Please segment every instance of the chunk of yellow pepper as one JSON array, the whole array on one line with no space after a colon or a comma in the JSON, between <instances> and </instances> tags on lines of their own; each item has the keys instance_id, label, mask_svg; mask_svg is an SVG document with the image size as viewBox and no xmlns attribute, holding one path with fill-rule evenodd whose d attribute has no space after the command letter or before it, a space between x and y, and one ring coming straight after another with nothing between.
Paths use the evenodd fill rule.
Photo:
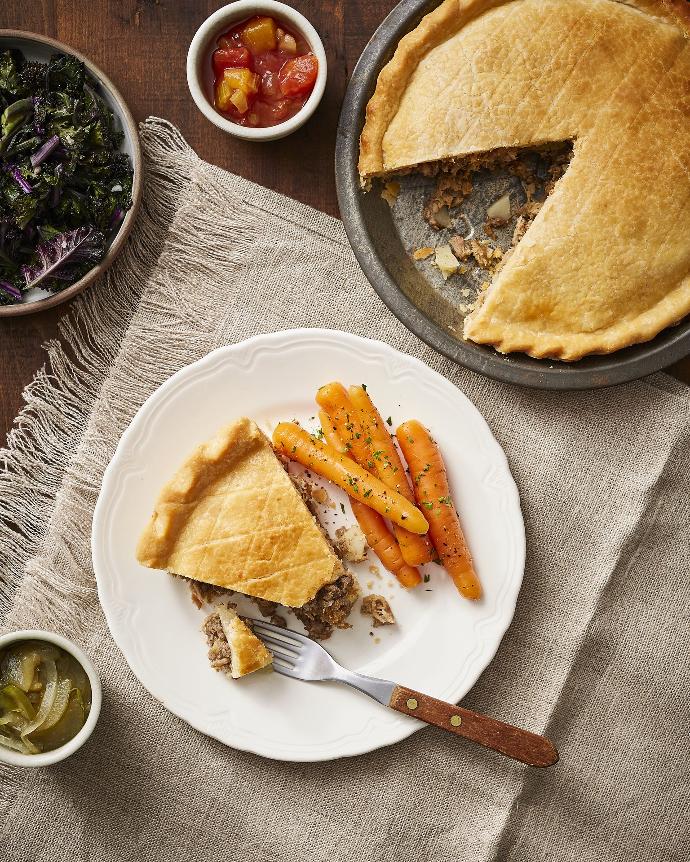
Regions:
<instances>
[{"instance_id":1,"label":"chunk of yellow pepper","mask_svg":"<svg viewBox=\"0 0 690 862\"><path fill-rule=\"evenodd\" d=\"M246 68L238 67L231 67L224 70L223 77L223 81L228 83L232 88L241 90L247 95L258 92L259 83L259 79L257 75Z\"/></svg>"},{"instance_id":2,"label":"chunk of yellow pepper","mask_svg":"<svg viewBox=\"0 0 690 862\"><path fill-rule=\"evenodd\" d=\"M248 21L241 32L241 38L246 47L255 53L259 53L276 49L277 44L276 25L274 18L266 16L255 16Z\"/></svg>"},{"instance_id":3,"label":"chunk of yellow pepper","mask_svg":"<svg viewBox=\"0 0 690 862\"><path fill-rule=\"evenodd\" d=\"M259 77L248 69L231 67L224 70L223 77L217 81L215 91L215 106L222 111L229 112L233 106L240 113L246 113L249 108L249 101L247 97L258 92L259 82Z\"/></svg>"}]
</instances>

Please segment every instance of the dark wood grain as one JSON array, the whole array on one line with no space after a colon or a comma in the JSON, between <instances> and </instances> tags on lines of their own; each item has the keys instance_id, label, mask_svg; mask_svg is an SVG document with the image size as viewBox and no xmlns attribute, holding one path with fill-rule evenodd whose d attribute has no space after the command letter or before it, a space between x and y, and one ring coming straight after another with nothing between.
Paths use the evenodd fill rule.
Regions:
<instances>
[{"instance_id":1,"label":"dark wood grain","mask_svg":"<svg viewBox=\"0 0 690 862\"><path fill-rule=\"evenodd\" d=\"M3 0L0 4L0 28L22 29L52 36L82 51L108 74L126 99L136 119L141 120L150 115L162 116L176 124L196 151L206 160L337 216L333 164L334 146L339 110L349 73L374 29L395 4L394 0L370 0L359 3L342 0L293 0L292 5L309 17L321 35L328 55L329 75L325 96L315 117L305 127L283 141L254 145L227 137L200 114L188 94L185 71L186 52L194 32L207 15L224 4L207 0ZM21 405L21 391L45 360L42 342L56 335L59 319L69 310L69 305L23 318L0 321L0 443L3 439Z\"/></svg>"},{"instance_id":2,"label":"dark wood grain","mask_svg":"<svg viewBox=\"0 0 690 862\"><path fill-rule=\"evenodd\" d=\"M282 141L254 145L229 138L207 121L197 110L187 91L185 69L188 42L203 19L224 3L205 0L25 0L1 0L0 5L0 28L22 29L53 36L84 52L111 77L139 121L151 114L164 117L176 124L199 154L206 160L337 216L333 163L335 135L340 105L351 69L375 28L395 4L395 0L293 0L292 4L306 15L320 32L328 55L329 75L326 93L315 117L301 130ZM45 359L41 344L56 334L58 322L70 304L25 318L0 320L0 441L8 430L20 406L22 390ZM674 368L676 375L690 382L690 360Z\"/></svg>"},{"instance_id":3,"label":"dark wood grain","mask_svg":"<svg viewBox=\"0 0 690 862\"><path fill-rule=\"evenodd\" d=\"M437 699L402 686L395 687L388 706L396 710L441 728L531 766L546 767L554 765L558 760L558 752L551 742L546 738L495 719Z\"/></svg>"}]
</instances>

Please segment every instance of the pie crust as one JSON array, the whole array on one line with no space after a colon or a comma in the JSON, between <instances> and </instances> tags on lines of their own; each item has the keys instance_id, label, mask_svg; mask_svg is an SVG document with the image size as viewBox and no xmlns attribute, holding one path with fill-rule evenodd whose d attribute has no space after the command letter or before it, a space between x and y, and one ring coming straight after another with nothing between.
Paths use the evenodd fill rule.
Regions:
<instances>
[{"instance_id":1,"label":"pie crust","mask_svg":"<svg viewBox=\"0 0 690 862\"><path fill-rule=\"evenodd\" d=\"M235 679L264 668L272 664L272 655L263 643L231 607L220 604L206 622L205 627L209 641L213 641L209 654L212 663ZM216 652L226 657L214 663L213 657ZM209 637L209 630L216 632ZM217 623L212 619L217 616ZM229 662L223 666L224 661Z\"/></svg>"},{"instance_id":2,"label":"pie crust","mask_svg":"<svg viewBox=\"0 0 690 862\"><path fill-rule=\"evenodd\" d=\"M342 565L272 448L271 443L252 420L243 418L220 430L212 439L198 447L162 489L153 514L139 541L136 557L143 565L291 607L301 607L315 596L320 588L337 580L344 572Z\"/></svg>"},{"instance_id":3,"label":"pie crust","mask_svg":"<svg viewBox=\"0 0 690 862\"><path fill-rule=\"evenodd\" d=\"M552 142L573 141L573 155L570 164L512 254L465 322L465 338L494 346L501 352L521 351L536 357L576 360L590 353L607 353L649 339L690 312L690 39L690 3L680 0L446 0L401 40L392 60L381 71L361 135L359 169L363 181L433 163L508 148L536 148Z\"/></svg>"}]
</instances>

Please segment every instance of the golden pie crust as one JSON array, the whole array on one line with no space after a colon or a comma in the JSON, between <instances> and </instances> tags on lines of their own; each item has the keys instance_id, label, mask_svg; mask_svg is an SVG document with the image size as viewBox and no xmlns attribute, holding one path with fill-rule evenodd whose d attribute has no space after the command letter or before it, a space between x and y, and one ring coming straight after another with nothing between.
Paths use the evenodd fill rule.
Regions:
<instances>
[{"instance_id":1,"label":"golden pie crust","mask_svg":"<svg viewBox=\"0 0 690 862\"><path fill-rule=\"evenodd\" d=\"M291 607L300 607L313 598L321 587L334 581L344 573L342 565L272 448L271 443L252 420L243 418L219 430L212 439L198 447L162 489L153 514L139 541L136 558L144 565Z\"/></svg>"},{"instance_id":2,"label":"golden pie crust","mask_svg":"<svg viewBox=\"0 0 690 862\"><path fill-rule=\"evenodd\" d=\"M263 643L237 615L232 609L220 606L217 610L225 636L227 640L231 655L230 675L233 679L237 679L248 674L264 668L272 664L272 655Z\"/></svg>"},{"instance_id":3,"label":"golden pie crust","mask_svg":"<svg viewBox=\"0 0 690 862\"><path fill-rule=\"evenodd\" d=\"M465 323L465 338L494 346L501 352L521 351L536 357L576 360L590 353L607 353L649 339L690 312L690 39L690 4L684 0L510 0L446 0L401 41L392 60L381 71L361 135L359 169L363 180L412 169L417 166L505 148L542 146L551 142L573 141L573 159L517 247Z\"/></svg>"}]
</instances>

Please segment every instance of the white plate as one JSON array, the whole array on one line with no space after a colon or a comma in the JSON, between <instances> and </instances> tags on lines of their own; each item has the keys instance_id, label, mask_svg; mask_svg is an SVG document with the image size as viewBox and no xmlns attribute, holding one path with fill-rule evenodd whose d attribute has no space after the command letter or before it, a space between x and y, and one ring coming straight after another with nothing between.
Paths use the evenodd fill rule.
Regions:
<instances>
[{"instance_id":1,"label":"white plate","mask_svg":"<svg viewBox=\"0 0 690 862\"><path fill-rule=\"evenodd\" d=\"M492 658L513 615L524 567L525 537L517 490L504 454L478 411L456 387L419 361L380 343L337 331L300 329L262 336L218 350L174 375L147 400L127 429L106 472L94 516L92 552L100 599L114 638L138 679L165 707L201 731L235 748L286 761L315 761L360 754L403 739L422 726L355 691L332 683L302 683L266 671L234 683L210 668L200 627L204 615L193 606L185 583L138 565L134 546L163 484L194 447L212 435L219 427L244 414L253 418L268 434L279 420L297 419L309 428L317 427L314 393L320 385L334 379L366 385L384 417L392 416L392 425L416 417L430 428L444 453L453 493L486 595L481 602L471 603L460 596L446 574L433 563L426 567L431 581L407 593L382 569L379 577L368 569L377 559L354 567L364 592L379 592L389 597L398 625L373 631L355 607L352 630L336 632L327 645L337 660L355 671L386 678L452 702L462 699ZM341 513L339 489L328 488L336 508L324 507L326 526L332 531L353 517ZM248 603L247 613L258 615Z\"/></svg>"}]
</instances>

